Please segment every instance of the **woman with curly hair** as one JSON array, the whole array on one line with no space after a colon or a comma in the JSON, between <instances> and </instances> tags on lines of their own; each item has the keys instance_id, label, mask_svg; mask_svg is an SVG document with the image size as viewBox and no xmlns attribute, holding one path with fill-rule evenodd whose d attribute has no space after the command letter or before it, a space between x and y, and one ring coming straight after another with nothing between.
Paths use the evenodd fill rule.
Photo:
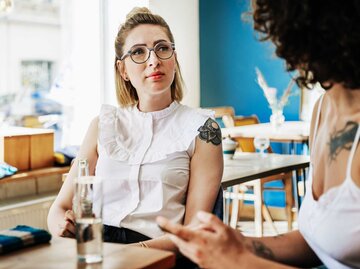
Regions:
<instances>
[{"instance_id":1,"label":"woman with curly hair","mask_svg":"<svg viewBox=\"0 0 360 269\"><path fill-rule=\"evenodd\" d=\"M254 28L262 34L262 40L271 40L275 45L277 55L286 60L288 71L299 70L299 75L296 79L298 85L309 88L316 83L320 83L326 92L315 105L312 119L310 136L311 160L307 192L301 207L298 220L299 230L273 237L253 238L244 236L237 231L226 226L213 215L203 212L196 214L202 226L194 231L172 223L163 218L158 218L158 223L172 233L172 239L184 254L204 268L289 268L293 266L310 267L322 264L329 268L360 268L360 151L359 147L360 121L360 1L316 0L289 1L285 0L254 0Z\"/></svg>"}]
</instances>

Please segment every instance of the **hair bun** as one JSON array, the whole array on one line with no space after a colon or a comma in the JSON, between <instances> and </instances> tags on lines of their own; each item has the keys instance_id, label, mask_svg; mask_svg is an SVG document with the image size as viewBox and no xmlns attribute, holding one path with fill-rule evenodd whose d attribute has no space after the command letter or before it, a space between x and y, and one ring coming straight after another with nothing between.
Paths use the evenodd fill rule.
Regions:
<instances>
[{"instance_id":1,"label":"hair bun","mask_svg":"<svg viewBox=\"0 0 360 269\"><path fill-rule=\"evenodd\" d=\"M152 12L146 7L134 7L126 16L126 20L128 20L137 14L152 14Z\"/></svg>"}]
</instances>

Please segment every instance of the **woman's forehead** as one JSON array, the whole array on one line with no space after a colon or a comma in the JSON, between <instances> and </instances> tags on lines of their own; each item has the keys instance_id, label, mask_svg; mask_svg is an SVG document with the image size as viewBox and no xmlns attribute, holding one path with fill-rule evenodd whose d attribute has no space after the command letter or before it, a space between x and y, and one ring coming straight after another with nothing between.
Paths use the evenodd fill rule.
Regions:
<instances>
[{"instance_id":1,"label":"woman's forehead","mask_svg":"<svg viewBox=\"0 0 360 269\"><path fill-rule=\"evenodd\" d=\"M156 25L147 24L143 24L136 27L130 31L125 41L125 48L129 48L135 45L140 44L144 44L148 46L153 46L154 43L159 40L163 40L170 41L168 36L165 30L162 26Z\"/></svg>"}]
</instances>

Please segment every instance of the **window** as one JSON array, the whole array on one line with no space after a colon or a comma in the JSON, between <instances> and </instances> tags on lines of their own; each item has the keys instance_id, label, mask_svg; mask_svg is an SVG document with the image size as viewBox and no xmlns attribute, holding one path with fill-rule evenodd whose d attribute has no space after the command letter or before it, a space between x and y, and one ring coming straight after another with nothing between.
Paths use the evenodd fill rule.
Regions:
<instances>
[{"instance_id":1,"label":"window","mask_svg":"<svg viewBox=\"0 0 360 269\"><path fill-rule=\"evenodd\" d=\"M147 6L149 1L117 0L99 1L61 0L5 0L14 2L10 12L0 14L0 79L0 114L13 124L22 125L20 118L28 116L38 116L50 113L61 113L58 126L62 129L62 138L56 141L56 147L81 143L90 122L98 113L102 103L116 104L113 73L113 40L120 22L124 20L127 13L135 6Z\"/></svg>"}]
</instances>

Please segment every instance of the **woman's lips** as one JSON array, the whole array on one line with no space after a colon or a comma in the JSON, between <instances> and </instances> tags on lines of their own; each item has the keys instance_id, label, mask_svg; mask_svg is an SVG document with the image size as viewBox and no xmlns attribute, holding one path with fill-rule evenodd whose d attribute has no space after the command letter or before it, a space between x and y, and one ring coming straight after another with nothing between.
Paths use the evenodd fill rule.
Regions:
<instances>
[{"instance_id":1,"label":"woman's lips","mask_svg":"<svg viewBox=\"0 0 360 269\"><path fill-rule=\"evenodd\" d=\"M160 72L156 72L152 73L147 77L153 80L157 80L161 79L164 74Z\"/></svg>"}]
</instances>

